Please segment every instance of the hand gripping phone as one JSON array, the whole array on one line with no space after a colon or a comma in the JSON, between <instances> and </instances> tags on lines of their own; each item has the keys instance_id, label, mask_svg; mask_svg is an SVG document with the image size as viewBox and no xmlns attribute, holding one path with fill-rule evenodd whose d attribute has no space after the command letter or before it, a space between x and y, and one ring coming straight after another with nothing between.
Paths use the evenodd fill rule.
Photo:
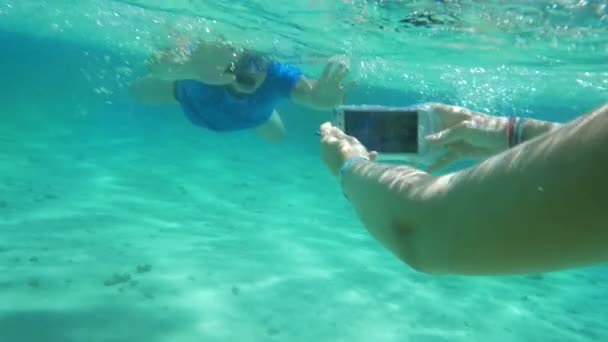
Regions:
<instances>
[{"instance_id":1,"label":"hand gripping phone","mask_svg":"<svg viewBox=\"0 0 608 342\"><path fill-rule=\"evenodd\" d=\"M348 135L355 137L370 151L378 151L378 159L386 161L406 162L419 164L423 164L429 151L424 136L433 133L438 126L434 117L427 111L422 110L423 106L395 107L376 105L344 105L335 108L333 121L334 125L342 130Z\"/></svg>"}]
</instances>

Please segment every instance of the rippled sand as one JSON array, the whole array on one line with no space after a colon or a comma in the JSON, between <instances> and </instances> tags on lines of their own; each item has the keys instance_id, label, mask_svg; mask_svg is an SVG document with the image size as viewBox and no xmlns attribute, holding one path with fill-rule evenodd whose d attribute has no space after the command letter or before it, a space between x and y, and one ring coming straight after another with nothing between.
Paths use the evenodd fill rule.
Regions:
<instances>
[{"instance_id":1,"label":"rippled sand","mask_svg":"<svg viewBox=\"0 0 608 342\"><path fill-rule=\"evenodd\" d=\"M286 120L289 127L300 126L281 147L267 147L248 134L221 136L194 129L175 110L162 113L104 113L129 116L106 126L93 119L36 126L36 120L17 120L4 127L0 163L0 333L3 341L19 342L136 341L504 341L601 341L608 338L606 316L608 272L603 268L531 276L491 278L436 277L414 272L378 245L359 224L339 188L319 162L313 127L324 118L312 113L315 122L306 127L293 117ZM143 130L128 125L150 121Z\"/></svg>"}]
</instances>

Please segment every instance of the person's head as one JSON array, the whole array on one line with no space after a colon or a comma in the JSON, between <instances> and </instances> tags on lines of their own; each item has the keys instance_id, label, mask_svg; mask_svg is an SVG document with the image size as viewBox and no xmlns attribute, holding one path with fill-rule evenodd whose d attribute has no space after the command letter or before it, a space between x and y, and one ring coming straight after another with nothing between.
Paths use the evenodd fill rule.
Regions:
<instances>
[{"instance_id":1,"label":"person's head","mask_svg":"<svg viewBox=\"0 0 608 342\"><path fill-rule=\"evenodd\" d=\"M265 80L270 62L268 58L258 53L250 51L244 51L239 56L237 62L230 66L229 72L234 73L236 79L234 83L232 84L233 88L239 92L246 93L252 93L259 88L259 87Z\"/></svg>"}]
</instances>

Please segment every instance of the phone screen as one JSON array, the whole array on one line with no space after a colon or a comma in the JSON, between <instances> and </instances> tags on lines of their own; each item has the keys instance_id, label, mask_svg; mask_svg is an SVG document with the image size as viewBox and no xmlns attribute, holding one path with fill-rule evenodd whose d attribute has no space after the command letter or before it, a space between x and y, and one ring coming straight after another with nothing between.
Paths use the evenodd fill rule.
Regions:
<instances>
[{"instance_id":1,"label":"phone screen","mask_svg":"<svg viewBox=\"0 0 608 342\"><path fill-rule=\"evenodd\" d=\"M359 140L368 150L372 150L382 153L400 154L407 153L418 153L418 111L402 111L362 110L352 111L346 110L344 113L344 129L346 134L353 136Z\"/></svg>"}]
</instances>

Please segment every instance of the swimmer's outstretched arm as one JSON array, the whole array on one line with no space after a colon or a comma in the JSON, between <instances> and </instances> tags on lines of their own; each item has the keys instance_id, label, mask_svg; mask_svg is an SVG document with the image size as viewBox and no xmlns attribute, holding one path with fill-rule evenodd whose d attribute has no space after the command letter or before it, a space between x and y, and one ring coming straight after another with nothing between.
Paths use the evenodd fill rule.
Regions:
<instances>
[{"instance_id":1,"label":"swimmer's outstretched arm","mask_svg":"<svg viewBox=\"0 0 608 342\"><path fill-rule=\"evenodd\" d=\"M229 63L235 63L236 57L233 48L226 44L215 42L201 42L199 46L195 48L191 55L183 56L172 50L162 50L148 64L149 73L145 76L137 79L131 84L130 89L132 95L139 102L150 104L174 104L178 102L174 96L174 82L183 79L197 80L204 83L216 85L223 85L233 83L235 76L227 72Z\"/></svg>"},{"instance_id":2,"label":"swimmer's outstretched arm","mask_svg":"<svg viewBox=\"0 0 608 342\"><path fill-rule=\"evenodd\" d=\"M600 109L488 159L474 167L456 173L437 177L408 167L393 167L367 162L356 163L343 177L343 190L370 233L408 264L422 272L479 275L542 272L608 262L608 147L608 104ZM350 148L349 143L344 140L338 142L341 150Z\"/></svg>"},{"instance_id":3,"label":"swimmer's outstretched arm","mask_svg":"<svg viewBox=\"0 0 608 342\"><path fill-rule=\"evenodd\" d=\"M235 79L234 74L227 72L231 64L235 63L238 57L233 47L223 42L210 42L200 41L191 53L180 52L180 50L162 50L153 58L147 64L149 74L148 76L169 81L174 81L182 79L188 79L197 80L204 83L216 85L224 85L232 83Z\"/></svg>"}]
</instances>

